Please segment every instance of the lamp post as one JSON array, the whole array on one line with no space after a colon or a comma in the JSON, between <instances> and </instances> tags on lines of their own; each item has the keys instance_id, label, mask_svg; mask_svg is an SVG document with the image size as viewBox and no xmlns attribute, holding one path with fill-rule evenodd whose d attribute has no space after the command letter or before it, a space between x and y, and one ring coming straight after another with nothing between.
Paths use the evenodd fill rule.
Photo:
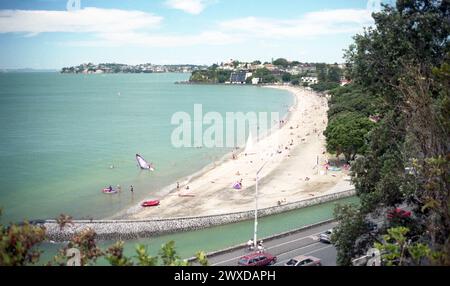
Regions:
<instances>
[{"instance_id":1,"label":"lamp post","mask_svg":"<svg viewBox=\"0 0 450 286\"><path fill-rule=\"evenodd\" d=\"M255 207L254 226L254 246L255 250L257 247L257 235L258 217L257 218L258 211L258 187L259 175L262 170L267 163L269 161L266 161L256 173L255 195Z\"/></svg>"}]
</instances>

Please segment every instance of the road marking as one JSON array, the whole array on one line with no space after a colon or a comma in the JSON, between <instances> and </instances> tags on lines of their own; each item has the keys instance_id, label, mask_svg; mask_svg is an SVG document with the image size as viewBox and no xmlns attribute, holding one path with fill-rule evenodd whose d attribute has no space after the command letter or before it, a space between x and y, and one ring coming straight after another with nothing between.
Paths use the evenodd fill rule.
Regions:
<instances>
[{"instance_id":1,"label":"road marking","mask_svg":"<svg viewBox=\"0 0 450 286\"><path fill-rule=\"evenodd\" d=\"M324 232L326 230L319 232L303 237L298 238L294 240L292 240L278 244L272 246L265 249L267 250L275 248L288 244L303 240L309 238L315 240L314 237ZM213 266L227 262L234 260L236 260L245 255L239 255L241 256L233 257L233 258L217 262L211 265ZM310 246L309 244L308 246ZM299 249L301 249L300 247Z\"/></svg>"},{"instance_id":2,"label":"road marking","mask_svg":"<svg viewBox=\"0 0 450 286\"><path fill-rule=\"evenodd\" d=\"M306 256L319 251L330 248L331 247L333 247L333 245L330 245L323 247L319 249L314 250L303 254L299 254L302 255ZM283 264L291 259L286 259L281 261L274 265L285 265ZM288 251L291 252L293 251ZM287 251L286 253L288 253ZM283 254L285 254L284 252Z\"/></svg>"}]
</instances>

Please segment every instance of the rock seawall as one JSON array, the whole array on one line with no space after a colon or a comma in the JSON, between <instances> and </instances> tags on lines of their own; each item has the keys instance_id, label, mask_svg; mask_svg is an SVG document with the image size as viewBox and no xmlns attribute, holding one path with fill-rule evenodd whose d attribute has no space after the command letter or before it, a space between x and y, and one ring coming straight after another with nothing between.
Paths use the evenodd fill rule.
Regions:
<instances>
[{"instance_id":1,"label":"rock seawall","mask_svg":"<svg viewBox=\"0 0 450 286\"><path fill-rule=\"evenodd\" d=\"M61 230L55 220L47 220L42 224L47 230L48 239L59 242L70 240L74 234L86 228L92 228L97 234L97 238L101 240L125 240L149 237L159 235L185 231L189 231L248 220L254 218L254 210L217 215L196 217L185 217L162 219L132 220L74 220L72 225L68 225ZM278 206L266 208L258 210L258 216L262 217L281 213L293 210L349 197L355 195L354 189L316 197Z\"/></svg>"}]
</instances>

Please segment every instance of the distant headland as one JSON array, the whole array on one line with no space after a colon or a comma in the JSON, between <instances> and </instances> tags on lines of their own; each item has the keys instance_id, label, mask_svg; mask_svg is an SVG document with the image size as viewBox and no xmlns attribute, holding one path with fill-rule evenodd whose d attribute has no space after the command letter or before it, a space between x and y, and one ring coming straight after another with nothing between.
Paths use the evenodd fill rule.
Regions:
<instances>
[{"instance_id":1,"label":"distant headland","mask_svg":"<svg viewBox=\"0 0 450 286\"><path fill-rule=\"evenodd\" d=\"M172 72L191 73L194 71L202 69L207 68L207 66L201 65L181 64L175 65L156 65L149 63L143 64L133 65L114 63L103 63L99 64L89 63L85 63L77 66L67 67L62 68L60 72L62 73L77 74L83 74L124 73L161 73Z\"/></svg>"}]
</instances>

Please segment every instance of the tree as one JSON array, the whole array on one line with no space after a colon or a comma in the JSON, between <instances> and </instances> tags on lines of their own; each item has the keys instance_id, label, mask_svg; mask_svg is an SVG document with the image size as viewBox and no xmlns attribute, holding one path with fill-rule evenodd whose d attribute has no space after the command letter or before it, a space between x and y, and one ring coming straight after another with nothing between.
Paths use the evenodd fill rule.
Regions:
<instances>
[{"instance_id":1,"label":"tree","mask_svg":"<svg viewBox=\"0 0 450 286\"><path fill-rule=\"evenodd\" d=\"M164 244L163 244L159 252L161 258L163 262L163 265L168 266L186 266L189 264L186 260L181 260L179 256L177 254L175 247L175 243L174 241L170 241Z\"/></svg>"},{"instance_id":2,"label":"tree","mask_svg":"<svg viewBox=\"0 0 450 286\"><path fill-rule=\"evenodd\" d=\"M0 266L21 266L38 263L41 252L35 248L38 244L45 240L46 236L44 227L31 225L29 222L24 222L23 224L19 225L14 224L6 226L0 224ZM0 211L0 217L1 215L1 209Z\"/></svg>"},{"instance_id":3,"label":"tree","mask_svg":"<svg viewBox=\"0 0 450 286\"><path fill-rule=\"evenodd\" d=\"M256 70L254 75L253 76L253 77L258 78L260 78L260 82L263 83L273 83L278 81L278 80L271 72L271 71L266 68L261 68Z\"/></svg>"},{"instance_id":4,"label":"tree","mask_svg":"<svg viewBox=\"0 0 450 286\"><path fill-rule=\"evenodd\" d=\"M318 82L320 83L311 85L311 88L316 91L321 92L329 91L339 87L339 85L338 83L322 81L321 83L320 81Z\"/></svg>"},{"instance_id":5,"label":"tree","mask_svg":"<svg viewBox=\"0 0 450 286\"><path fill-rule=\"evenodd\" d=\"M356 112L367 117L378 114L383 113L383 103L379 96L374 95L363 91L362 87L352 84L345 86L336 88L328 92L331 96L329 103L328 117L330 121L334 116L344 112Z\"/></svg>"},{"instance_id":6,"label":"tree","mask_svg":"<svg viewBox=\"0 0 450 286\"><path fill-rule=\"evenodd\" d=\"M291 75L290 73L286 73L286 72L282 74L282 81L285 82L290 82L291 80Z\"/></svg>"},{"instance_id":7,"label":"tree","mask_svg":"<svg viewBox=\"0 0 450 286\"><path fill-rule=\"evenodd\" d=\"M349 204L351 205L337 205L334 211L334 216L338 222L338 225L333 230L331 238L331 242L337 247L337 257L336 264L342 266L348 266L352 265L352 258L361 256L366 252L371 242L362 240L358 241L358 238L367 233L367 226L365 223L364 215L359 211L357 206Z\"/></svg>"},{"instance_id":8,"label":"tree","mask_svg":"<svg viewBox=\"0 0 450 286\"><path fill-rule=\"evenodd\" d=\"M288 66L289 66L289 61L283 58L279 58L274 61L273 60L273 65L278 66L284 67L284 68Z\"/></svg>"},{"instance_id":9,"label":"tree","mask_svg":"<svg viewBox=\"0 0 450 286\"><path fill-rule=\"evenodd\" d=\"M367 135L374 125L368 118L353 112L348 113L344 113L334 117L328 125L324 133L326 137L328 151L336 153L336 155L344 154L347 161L353 160L356 154L364 154L367 147L366 143L367 141Z\"/></svg>"},{"instance_id":10,"label":"tree","mask_svg":"<svg viewBox=\"0 0 450 286\"><path fill-rule=\"evenodd\" d=\"M320 82L324 82L328 79L327 78L326 64L322 63L317 63L316 65L316 69L319 83Z\"/></svg>"},{"instance_id":11,"label":"tree","mask_svg":"<svg viewBox=\"0 0 450 286\"><path fill-rule=\"evenodd\" d=\"M132 266L133 262L128 258L123 255L123 250L124 242L122 241L118 241L113 245L109 247L106 251L105 259L113 266Z\"/></svg>"},{"instance_id":12,"label":"tree","mask_svg":"<svg viewBox=\"0 0 450 286\"><path fill-rule=\"evenodd\" d=\"M413 241L406 236L410 230L405 227L389 228L386 235L383 235L383 242L377 242L373 245L382 252L382 259L385 265L390 266L403 266L420 265L424 262L432 263L442 255L432 251L429 246L421 242Z\"/></svg>"},{"instance_id":13,"label":"tree","mask_svg":"<svg viewBox=\"0 0 450 286\"><path fill-rule=\"evenodd\" d=\"M340 83L342 75L342 70L337 66L331 66L328 70L328 72L326 78L327 81L330 82Z\"/></svg>"}]
</instances>

